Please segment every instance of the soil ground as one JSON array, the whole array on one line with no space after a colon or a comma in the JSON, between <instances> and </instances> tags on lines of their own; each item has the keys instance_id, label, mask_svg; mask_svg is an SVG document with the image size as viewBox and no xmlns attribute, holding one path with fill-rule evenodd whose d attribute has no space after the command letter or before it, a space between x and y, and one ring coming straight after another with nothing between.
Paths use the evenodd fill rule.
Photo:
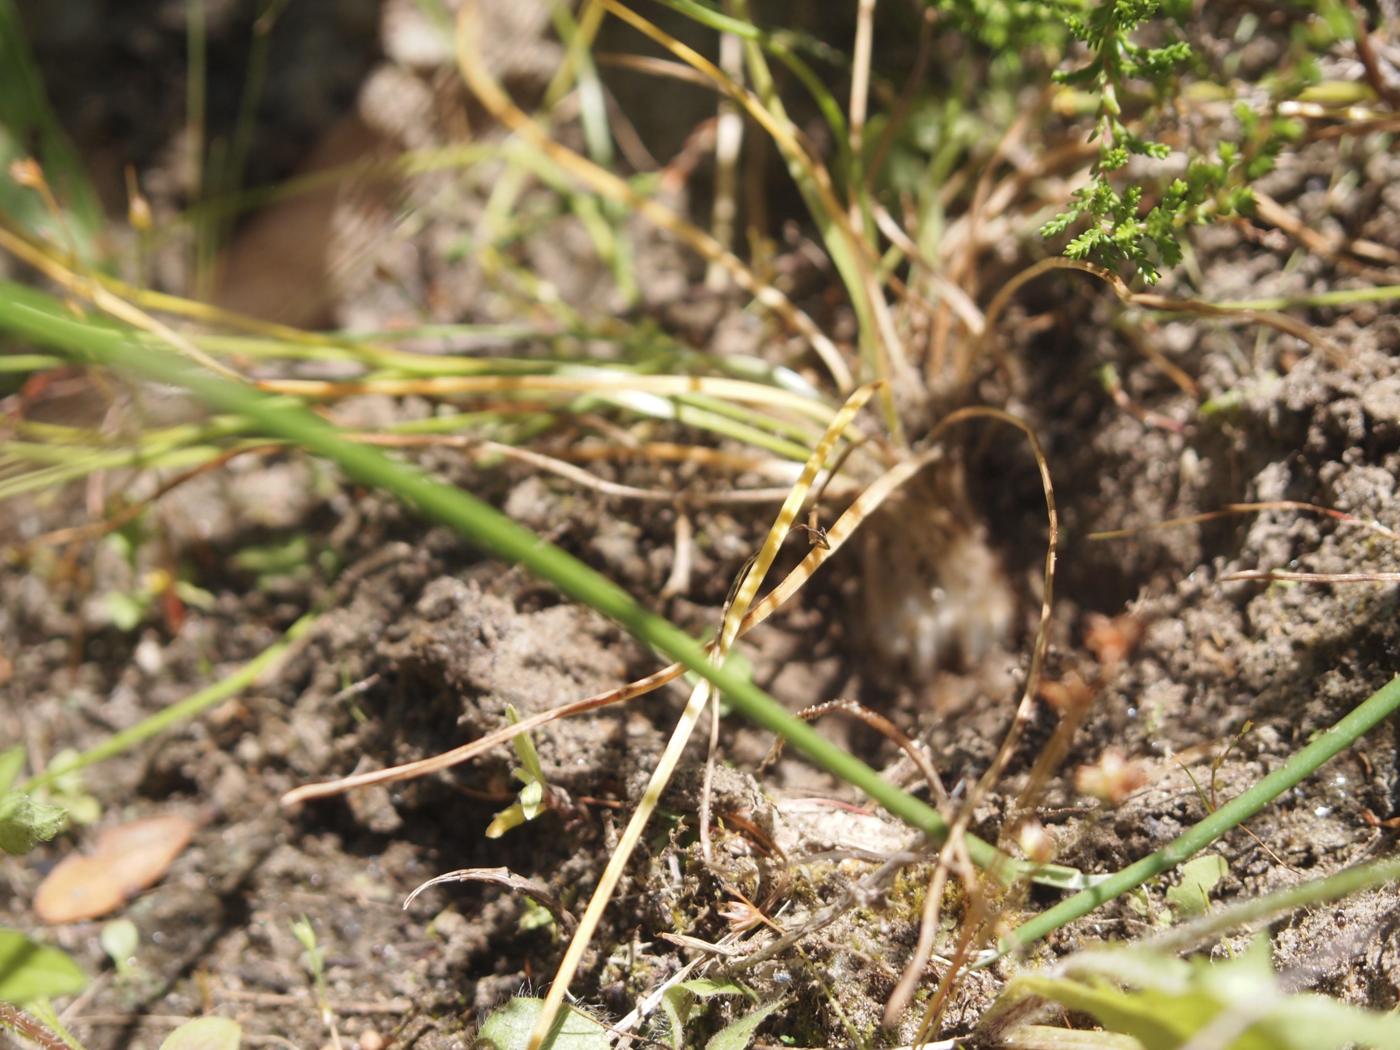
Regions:
<instances>
[{"instance_id":1,"label":"soil ground","mask_svg":"<svg viewBox=\"0 0 1400 1050\"><path fill-rule=\"evenodd\" d=\"M548 982L563 946L557 925L497 885L449 884L402 903L419 883L453 869L502 867L539 882L575 915L591 890L685 700L677 688L535 732L546 779L571 801L495 841L482 832L514 795L507 752L431 777L284 810L278 796L307 782L431 755L501 726L508 707L531 714L650 673L657 660L601 617L297 455L245 457L162 498L147 531L154 558L183 563L213 602L186 608L178 627L154 609L134 631L114 627L102 596L136 589L140 571L108 544L4 563L0 573L0 741L23 741L33 761L95 743L249 660L312 606L320 619L271 677L195 722L93 769L87 780L107 823L162 812L195 815L201 828L164 880L124 909L142 934L133 970L113 973L92 922L42 930L98 977L64 1015L89 1050L155 1046L178 1019L216 1010L243 1021L249 1045L315 1048L330 1042L290 923L308 917L325 954L326 989L343 1044L434 1050L468 1047L482 1017L510 996ZM1104 807L1058 777L1039 808L1063 862L1093 873L1114 870L1159 847L1205 815L1204 792L1233 798L1391 678L1400 662L1396 585L1227 582L1238 571L1393 572L1396 540L1364 526L1286 507L1165 529L1159 523L1243 502L1302 501L1400 531L1400 316L1386 303L1300 311L1326 346L1234 319L1132 315L1085 275L1055 273L1025 288L1001 328L1006 369L970 394L1021 414L1044 443L1063 526L1048 676L1094 680L1096 696L1066 769L1117 750L1143 763L1146 783L1118 807ZM615 1020L696 954L667 936L717 941L729 930L721 910L741 893L796 928L873 869L869 856L910 848L909 834L850 790L789 755L759 774L769 738L729 717L720 730L714 863L704 863L694 834L706 747L699 733L573 987L580 1000ZM742 644L758 683L794 710L839 697L861 700L925 746L950 788L980 776L1011 718L1038 605L1045 527L1038 477L1022 442L986 428L962 448L966 495L959 525L995 566L969 603L1012 603L1006 638L988 636L971 668L910 668L870 637L860 551L832 563L790 610ZM442 450L417 457L429 468L497 504L698 634L716 625L731 579L760 539L773 508L738 506L699 514L691 588L660 598L673 565L677 511L589 492L521 465L475 466ZM381 329L412 321L499 321L512 306L480 266L449 251L481 215L482 179L426 176L393 203L372 191L350 266L271 280L313 282L289 320ZM901 1045L913 1028L879 1035L878 1016L916 940L922 865L789 952L743 972L762 998L788 1000L762 1038L799 1046ZM1400 794L1393 720L1212 848L1229 863L1215 900L1250 896L1393 852ZM1259 188L1331 243L1400 244L1400 157L1376 134L1303 144ZM1319 254L1263 221L1198 230L1189 262L1156 290L1220 302L1394 283L1398 273L1339 251ZM1400 1004L1400 899L1381 890L1274 924L1275 962L1298 983L1382 1010ZM356 152L384 148L381 103L400 115L393 141L429 144L471 113L350 18L330 28L361 48L336 50L335 76L360 87L358 109L338 125L312 105L287 117L332 138L355 120ZM699 266L658 234L637 227L645 307L659 325L723 348L762 352L776 341L764 320L698 291ZM574 304L603 303L608 287L575 220L547 218L519 258ZM1036 951L1049 958L1105 938L1132 938L1168 916L1165 878L1065 929ZM36 930L29 903L44 872L92 834L81 830L23 858L0 860L0 925ZM973 829L992 839L1055 723L1045 706ZM8 542L83 520L84 493L9 505ZM918 774L889 742L860 726L828 718L821 728L907 786ZM944 1034L968 1035L1010 964L965 984ZM364 399L339 411L347 426L427 414L415 399ZM1087 643L1101 615L1140 641L1108 672ZM703 475L603 464L611 481L699 490ZM307 546L298 569L260 573L238 554L294 540ZM254 217L234 244L257 269L276 265L264 232L289 220ZM178 199L168 140L154 133L139 162ZM109 146L61 92L54 102L94 156ZM888 578L906 571L905 551L892 539L865 552ZM544 42L500 62L548 69L558 58ZM225 275L225 300L246 306L261 295ZM169 51L118 25L102 39ZM294 159L271 157L259 177L284 178ZM814 287L829 275L797 261L798 280ZM1114 367L1127 397L1115 400L1101 376ZM1123 539L1091 540L1092 531L1139 529ZM274 98L298 95L273 75ZM1027 911L1056 899L1036 890ZM413 238L392 224L413 215Z\"/></svg>"}]
</instances>

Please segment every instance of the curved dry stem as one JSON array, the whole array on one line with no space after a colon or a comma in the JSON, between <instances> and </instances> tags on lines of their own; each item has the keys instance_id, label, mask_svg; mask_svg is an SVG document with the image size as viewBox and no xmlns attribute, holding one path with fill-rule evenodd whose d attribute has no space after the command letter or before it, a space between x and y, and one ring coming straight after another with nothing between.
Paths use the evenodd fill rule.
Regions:
<instances>
[{"instance_id":1,"label":"curved dry stem","mask_svg":"<svg viewBox=\"0 0 1400 1050\"><path fill-rule=\"evenodd\" d=\"M650 675L618 688L558 706L520 719L473 741L437 755L392 767L352 775L325 782L304 785L281 796L281 805L288 807L316 799L332 797L355 789L415 778L448 769L509 743L517 735L554 721L630 700L654 691L682 676L686 670L683 664L674 663Z\"/></svg>"},{"instance_id":2,"label":"curved dry stem","mask_svg":"<svg viewBox=\"0 0 1400 1050\"><path fill-rule=\"evenodd\" d=\"M565 933L572 933L578 923L558 899L551 894L547 887L537 881L518 874L505 867L459 869L436 876L418 885L403 901L402 907L406 910L420 894L432 887L453 882L485 882L492 883L529 896L548 910Z\"/></svg>"},{"instance_id":3,"label":"curved dry stem","mask_svg":"<svg viewBox=\"0 0 1400 1050\"><path fill-rule=\"evenodd\" d=\"M883 205L876 204L873 209L875 221L882 233L922 271L922 276L943 296L943 300L973 336L980 336L985 328L984 315L973 299L957 284L940 273L935 263L924 255L915 242ZM895 285L896 292L922 306L929 305L905 285Z\"/></svg>"},{"instance_id":4,"label":"curved dry stem","mask_svg":"<svg viewBox=\"0 0 1400 1050\"><path fill-rule=\"evenodd\" d=\"M1275 510L1297 510L1330 517L1344 524L1359 526L1378 533L1392 540L1400 540L1400 535L1377 521L1361 519L1336 509L1301 501L1280 500L1276 501L1231 503L1217 510L1147 524L1137 527L1089 533L1085 538L1092 541L1126 538L1146 532L1200 524L1232 516Z\"/></svg>"},{"instance_id":5,"label":"curved dry stem","mask_svg":"<svg viewBox=\"0 0 1400 1050\"><path fill-rule=\"evenodd\" d=\"M1276 570L1248 570L1228 574L1220 578L1222 583L1246 581L1267 582L1287 582L1329 584L1372 583L1391 585L1400 582L1400 573L1390 572L1317 573Z\"/></svg>"},{"instance_id":6,"label":"curved dry stem","mask_svg":"<svg viewBox=\"0 0 1400 1050\"><path fill-rule=\"evenodd\" d=\"M975 406L948 415L932 430L931 440L954 425L976 418L994 419L1022 431L1030 444L1041 478L1046 505L1048 531L1041 610L1025 686L1011 725L989 767L970 792L952 823L927 892L938 897L926 898L919 942L884 1013L886 1025L895 1023L909 1003L932 950L943 889L949 871L955 868L962 874L969 893L969 911L963 925L954 961L943 977L922 1022L919 1040L923 1041L952 988L956 976L968 957L972 939L982 927L986 904L970 864L965 859L965 836L977 807L1000 778L1034 713L1053 610L1053 584L1059 529L1053 486L1044 452L1032 427L1004 410Z\"/></svg>"},{"instance_id":7,"label":"curved dry stem","mask_svg":"<svg viewBox=\"0 0 1400 1050\"><path fill-rule=\"evenodd\" d=\"M991 764L968 796L952 833L965 832L975 809L1001 776L1025 727L1033 716L1046 651L1053 608L1053 585L1059 538L1059 525L1052 481L1043 449L1035 432L1026 422L1003 410L987 407L970 407L955 412L944 418L932 431L931 438L936 439L941 432L957 424L978 418L993 419L1020 430L1028 440L1040 475L1046 507L1048 533L1043 575L1043 593L1039 620L1024 688L1013 722Z\"/></svg>"},{"instance_id":8,"label":"curved dry stem","mask_svg":"<svg viewBox=\"0 0 1400 1050\"><path fill-rule=\"evenodd\" d=\"M930 794L941 804L947 804L948 796L941 779L931 761L905 733L889 719L854 700L839 698L828 702L810 706L796 713L803 721L812 721L831 713L842 714L860 721L885 737L903 752L923 775L930 788ZM782 737L778 737L758 767L759 774L769 767L781 756L785 742Z\"/></svg>"},{"instance_id":9,"label":"curved dry stem","mask_svg":"<svg viewBox=\"0 0 1400 1050\"><path fill-rule=\"evenodd\" d=\"M707 233L689 223L653 199L637 193L624 180L553 140L543 128L515 105L488 72L478 56L475 0L466 0L457 20L456 48L459 71L469 87L496 120L525 139L558 167L606 198L620 202L685 243L706 260L724 269L737 284L808 341L842 392L851 390L855 382L838 348L807 315L770 284L762 281L737 257ZM603 0L610 11L614 5Z\"/></svg>"},{"instance_id":10,"label":"curved dry stem","mask_svg":"<svg viewBox=\"0 0 1400 1050\"><path fill-rule=\"evenodd\" d=\"M1221 305L1193 298L1180 299L1149 293L1134 293L1116 273L1096 264L1062 257L1051 257L1037 262L1011 278L997 292L985 311L986 329L976 343L976 353L980 353L995 331L1000 316L1015 293L1028 282L1052 270L1073 270L1089 274L1107 283L1121 302L1151 310L1227 318L1235 317L1266 326L1293 336L1326 353L1335 364L1343 363L1344 355L1341 349L1305 322L1271 310Z\"/></svg>"},{"instance_id":11,"label":"curved dry stem","mask_svg":"<svg viewBox=\"0 0 1400 1050\"><path fill-rule=\"evenodd\" d=\"M951 979L967 956L971 933L985 911L985 900L962 837L948 839L940 851L937 863L927 885L921 913L919 933L915 948L886 1004L881 1023L888 1029L895 1026L904 1013L917 990L935 946L942 906L943 895L950 874L955 870L963 883L967 897L967 920L955 954L921 1025L918 1042L923 1043L931 1022L951 986Z\"/></svg>"}]
</instances>

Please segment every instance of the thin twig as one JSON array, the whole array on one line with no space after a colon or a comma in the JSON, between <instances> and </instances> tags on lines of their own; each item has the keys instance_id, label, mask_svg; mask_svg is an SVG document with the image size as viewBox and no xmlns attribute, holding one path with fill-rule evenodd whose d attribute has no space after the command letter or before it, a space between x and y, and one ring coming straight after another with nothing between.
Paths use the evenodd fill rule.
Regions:
<instances>
[{"instance_id":1,"label":"thin twig","mask_svg":"<svg viewBox=\"0 0 1400 1050\"><path fill-rule=\"evenodd\" d=\"M1221 583L1245 581L1313 583L1324 584L1351 583L1370 583L1391 584L1400 583L1400 573L1390 572L1313 573L1277 570L1247 570L1227 574L1221 577Z\"/></svg>"},{"instance_id":2,"label":"thin twig","mask_svg":"<svg viewBox=\"0 0 1400 1050\"><path fill-rule=\"evenodd\" d=\"M578 923L559 900L541 883L513 872L505 867L460 869L439 875L420 884L403 901L402 907L406 910L422 892L431 887L453 882L487 882L502 886L512 891L526 894L548 910L566 935L571 935Z\"/></svg>"}]
</instances>

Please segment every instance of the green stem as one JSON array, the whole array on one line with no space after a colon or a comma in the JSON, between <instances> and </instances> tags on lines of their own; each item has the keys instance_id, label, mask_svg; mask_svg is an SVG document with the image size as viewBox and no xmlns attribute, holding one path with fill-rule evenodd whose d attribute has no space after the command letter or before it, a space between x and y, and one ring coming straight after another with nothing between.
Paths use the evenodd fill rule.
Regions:
<instances>
[{"instance_id":1,"label":"green stem","mask_svg":"<svg viewBox=\"0 0 1400 1050\"><path fill-rule=\"evenodd\" d=\"M643 607L617 585L486 504L374 449L344 440L332 426L310 412L199 370L168 352L150 350L113 329L76 321L49 297L19 286L0 283L0 325L98 364L152 380L187 387L215 410L244 416L268 435L285 438L338 464L354 481L392 493L426 517L449 525L481 549L553 582L565 595L589 605L622 625L639 639L713 683L745 718L777 734L823 769L857 787L897 817L941 843L949 828L936 810L880 777L875 770L824 738L730 666L712 664L707 650L679 628ZM1084 884L1078 872L1058 866L1033 864L1009 857L989 843L969 835L966 840L971 860L1007 880L1026 876L1061 887Z\"/></svg>"},{"instance_id":2,"label":"green stem","mask_svg":"<svg viewBox=\"0 0 1400 1050\"><path fill-rule=\"evenodd\" d=\"M49 355L35 354L11 354L0 359L0 374L37 371L56 367L63 363L61 359Z\"/></svg>"},{"instance_id":3,"label":"green stem","mask_svg":"<svg viewBox=\"0 0 1400 1050\"><path fill-rule=\"evenodd\" d=\"M1273 297L1250 300L1228 301L1215 304L1217 308L1224 310L1267 310L1278 311L1297 307L1342 306L1366 302L1376 302L1400 299L1400 285L1390 285L1350 289L1333 290L1310 295Z\"/></svg>"},{"instance_id":4,"label":"green stem","mask_svg":"<svg viewBox=\"0 0 1400 1050\"><path fill-rule=\"evenodd\" d=\"M210 707L238 694L251 685L288 650L293 643L305 635L318 618L317 614L307 614L295 622L284 634L280 640L256 656L233 674L210 686L157 712L133 726L110 735L98 744L57 768L52 767L22 783L17 790L28 792L47 786L63 775L111 758L163 732L181 722L194 717Z\"/></svg>"},{"instance_id":5,"label":"green stem","mask_svg":"<svg viewBox=\"0 0 1400 1050\"><path fill-rule=\"evenodd\" d=\"M1400 880L1400 855L1368 864L1354 866L1323 878L1310 880L1269 894L1239 902L1148 939L1143 946L1153 951L1172 953L1187 950L1203 942L1205 938L1299 908L1339 899L1382 885Z\"/></svg>"},{"instance_id":6,"label":"green stem","mask_svg":"<svg viewBox=\"0 0 1400 1050\"><path fill-rule=\"evenodd\" d=\"M1396 677L1293 756L1281 767L1259 781L1254 787L1231 800L1161 849L1050 908L1010 932L1001 942L1000 955L1021 949L1182 862L1252 816L1353 743L1400 707L1400 676Z\"/></svg>"}]
</instances>

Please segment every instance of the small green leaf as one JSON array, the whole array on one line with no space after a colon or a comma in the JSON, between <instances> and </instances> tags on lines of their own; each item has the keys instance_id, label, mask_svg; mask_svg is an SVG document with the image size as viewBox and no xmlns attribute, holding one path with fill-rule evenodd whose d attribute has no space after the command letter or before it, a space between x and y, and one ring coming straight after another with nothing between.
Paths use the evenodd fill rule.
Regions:
<instances>
[{"instance_id":1,"label":"small green leaf","mask_svg":"<svg viewBox=\"0 0 1400 1050\"><path fill-rule=\"evenodd\" d=\"M22 855L33 849L37 844L50 840L63 830L67 823L67 813L62 807L35 800L32 796L21 792L11 792L0 796L0 851L13 855Z\"/></svg>"},{"instance_id":2,"label":"small green leaf","mask_svg":"<svg viewBox=\"0 0 1400 1050\"><path fill-rule=\"evenodd\" d=\"M519 802L526 819L534 819L538 814L543 804L544 792L544 784L536 779L526 783L519 793Z\"/></svg>"},{"instance_id":3,"label":"small green leaf","mask_svg":"<svg viewBox=\"0 0 1400 1050\"><path fill-rule=\"evenodd\" d=\"M104 951L112 960L118 972L123 973L130 969L132 960L139 946L139 933L135 923L128 919L118 919L105 923L99 934L99 941Z\"/></svg>"},{"instance_id":4,"label":"small green leaf","mask_svg":"<svg viewBox=\"0 0 1400 1050\"><path fill-rule=\"evenodd\" d=\"M522 911L517 923L517 929L522 932L527 932L538 929L552 929L556 927L557 923L553 913L528 896L521 896Z\"/></svg>"},{"instance_id":5,"label":"small green leaf","mask_svg":"<svg viewBox=\"0 0 1400 1050\"><path fill-rule=\"evenodd\" d=\"M324 956L317 939L313 925L307 916L303 915L290 924L290 929L298 943L303 947L304 951L301 961L308 972L313 978L319 981L324 971Z\"/></svg>"},{"instance_id":6,"label":"small green leaf","mask_svg":"<svg viewBox=\"0 0 1400 1050\"><path fill-rule=\"evenodd\" d=\"M703 1012L701 1004L706 999L721 995L753 995L748 989L737 982L694 979L676 985L664 991L661 1004L670 1024L671 1039L674 1050L683 1050L684 1029Z\"/></svg>"},{"instance_id":7,"label":"small green leaf","mask_svg":"<svg viewBox=\"0 0 1400 1050\"><path fill-rule=\"evenodd\" d=\"M75 994L88 983L85 974L69 956L58 949L41 945L18 931L0 928L0 1001L23 1004L39 999Z\"/></svg>"},{"instance_id":8,"label":"small green leaf","mask_svg":"<svg viewBox=\"0 0 1400 1050\"><path fill-rule=\"evenodd\" d=\"M231 1019L219 1017L203 1017L186 1023L177 1028L161 1043L160 1050L239 1050L242 1032L239 1024Z\"/></svg>"},{"instance_id":9,"label":"small green leaf","mask_svg":"<svg viewBox=\"0 0 1400 1050\"><path fill-rule=\"evenodd\" d=\"M538 755L528 734L522 732L511 739L522 766L512 769L512 775L524 785L518 795L517 801L506 809L496 813L484 836L492 839L500 837L513 828L538 816L544 807L545 799L545 781ZM513 705L507 705L506 714L509 723L519 722L519 715Z\"/></svg>"},{"instance_id":10,"label":"small green leaf","mask_svg":"<svg viewBox=\"0 0 1400 1050\"><path fill-rule=\"evenodd\" d=\"M109 619L119 632L128 632L135 629L144 619L149 602L143 595L135 595L117 591L112 591L105 596L104 602Z\"/></svg>"},{"instance_id":11,"label":"small green leaf","mask_svg":"<svg viewBox=\"0 0 1400 1050\"><path fill-rule=\"evenodd\" d=\"M1180 882L1166 891L1166 899L1178 916L1190 917L1202 914L1209 908L1209 894L1229 871L1227 860L1217 854L1203 854L1182 865Z\"/></svg>"},{"instance_id":12,"label":"small green leaf","mask_svg":"<svg viewBox=\"0 0 1400 1050\"><path fill-rule=\"evenodd\" d=\"M507 832L526 822L527 818L521 803L517 801L506 809L496 813L484 833L489 840L499 838Z\"/></svg>"},{"instance_id":13,"label":"small green leaf","mask_svg":"<svg viewBox=\"0 0 1400 1050\"><path fill-rule=\"evenodd\" d=\"M52 756L44 773L51 778L46 788L41 792L49 802L66 810L71 822L80 825L89 825L97 822L101 815L101 806L97 798L87 791L83 769L76 767L81 759L80 753L74 749L64 748Z\"/></svg>"},{"instance_id":14,"label":"small green leaf","mask_svg":"<svg viewBox=\"0 0 1400 1050\"><path fill-rule=\"evenodd\" d=\"M750 1045L754 1032L763 1021L784 1004L779 1000L762 1006L727 1026L711 1038L706 1045L706 1050L745 1050Z\"/></svg>"},{"instance_id":15,"label":"small green leaf","mask_svg":"<svg viewBox=\"0 0 1400 1050\"><path fill-rule=\"evenodd\" d=\"M539 782L543 783L545 779L537 752L528 733L520 733L512 738L512 744L523 766L523 771L516 771L515 775L525 783ZM507 705L507 718L511 723L519 722L519 715L513 705Z\"/></svg>"},{"instance_id":16,"label":"small green leaf","mask_svg":"<svg viewBox=\"0 0 1400 1050\"><path fill-rule=\"evenodd\" d=\"M486 1019L478 1034L478 1046L495 1050L524 1050L543 1004L543 1000L518 997L512 999ZM609 1050L608 1030L588 1015L567 1006L562 1011L544 1042L542 1050Z\"/></svg>"}]
</instances>

